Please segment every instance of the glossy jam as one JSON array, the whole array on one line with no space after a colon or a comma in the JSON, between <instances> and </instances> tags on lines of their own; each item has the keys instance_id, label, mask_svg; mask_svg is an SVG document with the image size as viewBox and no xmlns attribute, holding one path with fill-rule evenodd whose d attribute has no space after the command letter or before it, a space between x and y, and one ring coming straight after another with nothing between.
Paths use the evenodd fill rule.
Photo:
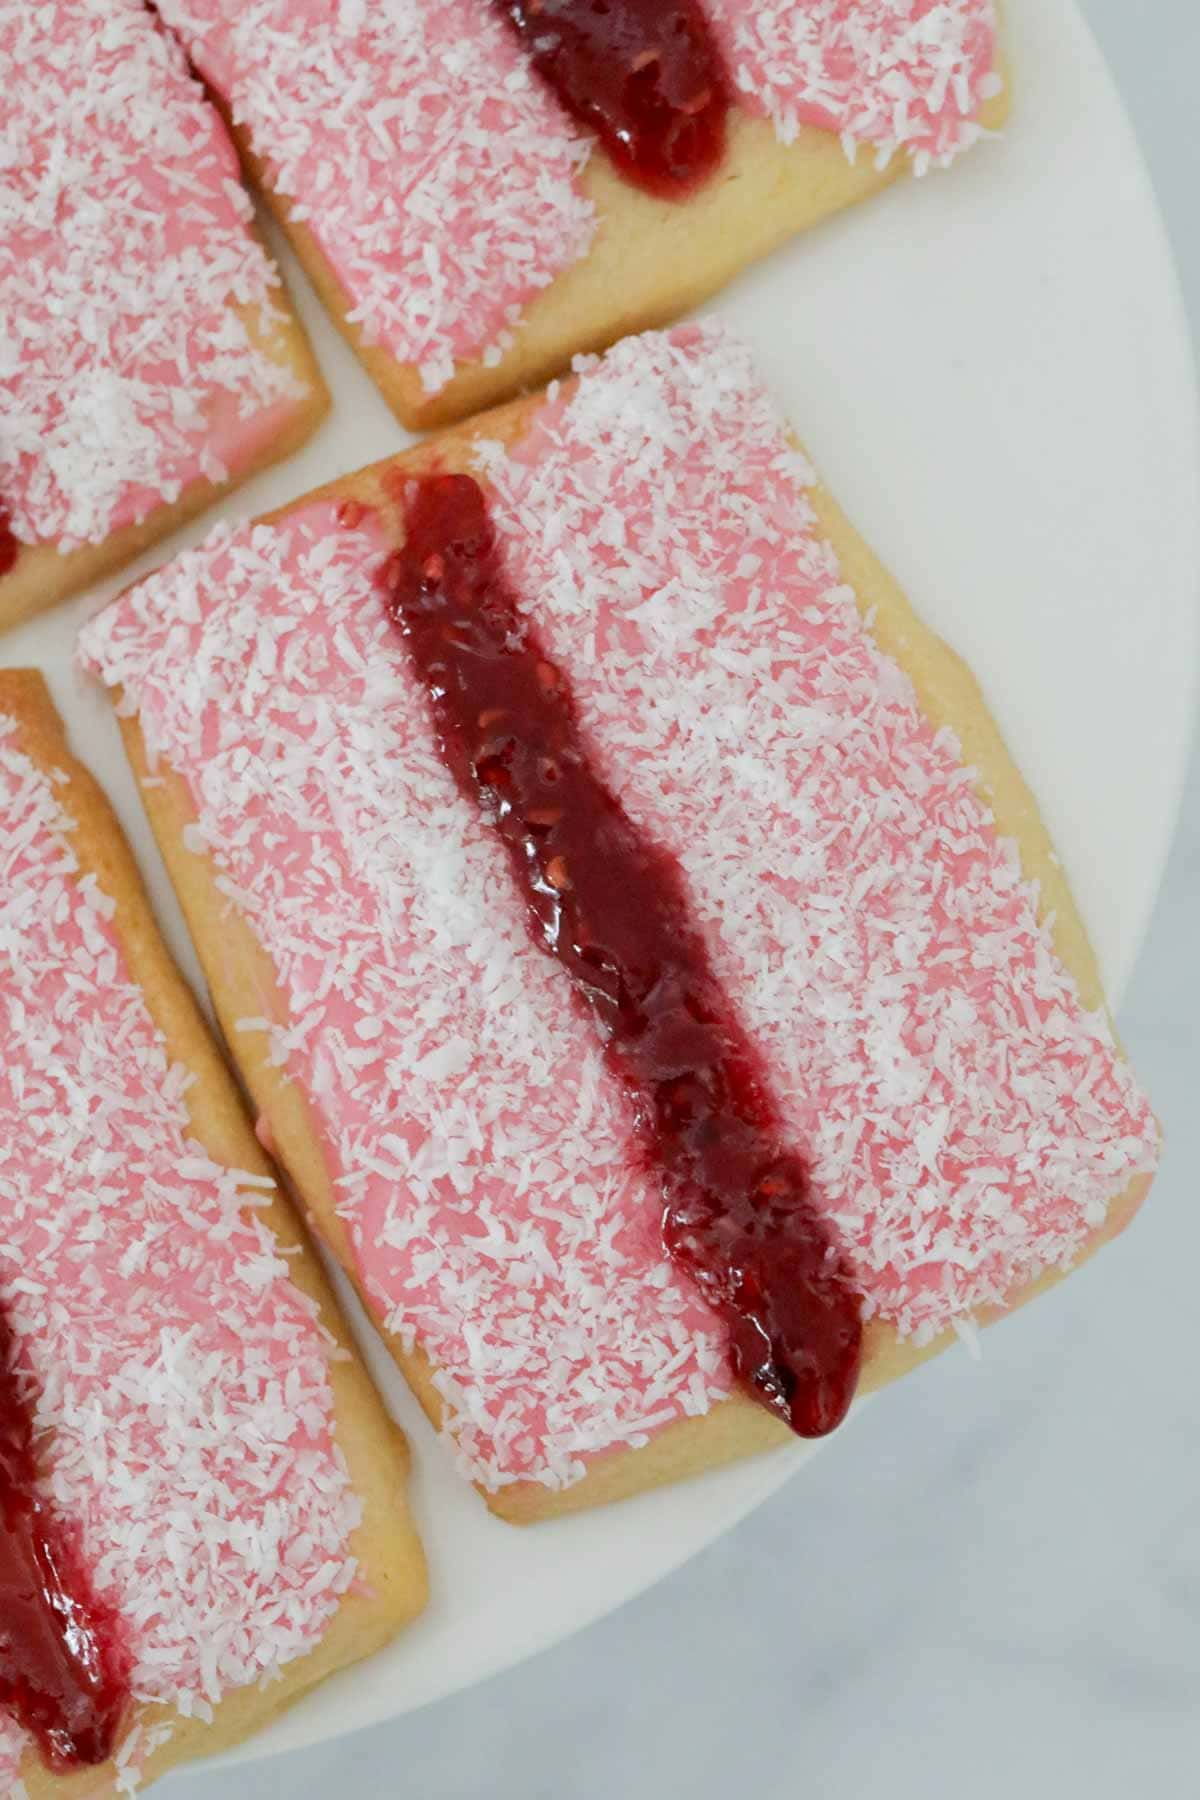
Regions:
<instances>
[{"instance_id":1,"label":"glossy jam","mask_svg":"<svg viewBox=\"0 0 1200 1800\"><path fill-rule=\"evenodd\" d=\"M729 87L719 50L701 8L692 0L493 0L519 37L532 63L567 112L598 139L624 177L662 197L683 197L713 173L724 155Z\"/></svg>"},{"instance_id":2,"label":"glossy jam","mask_svg":"<svg viewBox=\"0 0 1200 1800\"><path fill-rule=\"evenodd\" d=\"M430 700L441 752L463 790L480 802L508 848L536 940L566 968L602 1031L611 1063L635 1098L646 1148L665 1181L664 1238L669 1253L686 1269L729 1329L734 1369L751 1390L803 1436L820 1436L841 1421L852 1398L861 1360L861 1311L814 1201L805 1162L784 1143L758 1064L691 920L681 874L674 862L634 826L590 765L566 679L540 648L506 581L482 490L470 477L437 475L404 486L406 542L383 571L387 603Z\"/></svg>"},{"instance_id":3,"label":"glossy jam","mask_svg":"<svg viewBox=\"0 0 1200 1800\"><path fill-rule=\"evenodd\" d=\"M10 1328L0 1310L0 1705L31 1733L48 1765L60 1771L104 1762L112 1755L129 1698L124 1658L115 1621L93 1598L70 1544L37 1495L34 1429L28 1401L14 1373L14 1347Z\"/></svg>"},{"instance_id":4,"label":"glossy jam","mask_svg":"<svg viewBox=\"0 0 1200 1800\"><path fill-rule=\"evenodd\" d=\"M12 530L9 511L0 499L0 578L8 573L15 565L19 552L19 544Z\"/></svg>"}]
</instances>

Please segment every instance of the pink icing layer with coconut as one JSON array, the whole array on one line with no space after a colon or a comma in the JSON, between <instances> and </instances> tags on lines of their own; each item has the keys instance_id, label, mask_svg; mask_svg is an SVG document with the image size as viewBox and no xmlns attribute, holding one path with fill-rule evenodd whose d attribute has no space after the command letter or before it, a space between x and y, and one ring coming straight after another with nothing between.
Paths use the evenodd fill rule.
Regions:
<instances>
[{"instance_id":1,"label":"pink icing layer with coconut","mask_svg":"<svg viewBox=\"0 0 1200 1800\"><path fill-rule=\"evenodd\" d=\"M266 163L272 185L292 202L290 213L314 234L368 343L384 345L398 361L417 367L427 392L444 387L459 360L499 361L509 333L532 297L587 251L594 233L594 213L576 185L589 145L538 81L496 10L481 0L163 0L160 10Z\"/></svg>"},{"instance_id":2,"label":"pink icing layer with coconut","mask_svg":"<svg viewBox=\"0 0 1200 1800\"><path fill-rule=\"evenodd\" d=\"M187 779L198 807L186 844L213 853L223 889L270 952L283 1005L267 994L239 1030L270 1029L273 1053L310 1094L335 1191L369 1296L385 1324L430 1355L465 1468L493 1487L529 1475L560 1486L583 1472L582 1455L613 1442L632 1442L684 1411L701 1412L727 1389L722 1335L662 1252L653 1184L634 1166L627 1109L555 968L531 946L501 847L466 804L439 760L426 720L423 697L375 585L386 546L369 520L343 530L331 503L304 506L279 527L220 532L99 617L80 640L86 662L125 688L125 705L137 709L148 748Z\"/></svg>"},{"instance_id":3,"label":"pink icing layer with coconut","mask_svg":"<svg viewBox=\"0 0 1200 1800\"><path fill-rule=\"evenodd\" d=\"M1078 1256L1135 1176L1155 1165L1157 1128L1100 1015L1083 1011L1010 842L999 839L952 734L925 721L905 673L877 649L806 497L813 478L760 389L744 350L710 326L627 341L545 406L518 445L478 448L517 593L535 597L538 634L572 681L600 770L637 822L678 857L720 978L760 1047L782 1112L858 1281L866 1310L922 1343ZM583 1474L588 1457L708 1408L730 1385L721 1329L661 1251L661 1192L636 1145L629 1107L560 968L532 947L503 850L440 763L422 694L375 585L384 540L369 517L351 527L315 501L274 526L222 532L125 596L84 631L83 657L136 711L149 748L184 778L197 814L184 841L213 860L223 890L271 956L279 988L240 1029L269 1032L273 1055L306 1089L364 1283L384 1323L430 1357L464 1467L491 1488L523 1477L558 1486Z\"/></svg>"},{"instance_id":4,"label":"pink icing layer with coconut","mask_svg":"<svg viewBox=\"0 0 1200 1800\"><path fill-rule=\"evenodd\" d=\"M56 781L21 753L18 726L0 712L0 1008L5 1052L0 1074L0 1292L47 1447L43 1495L76 1540L96 1591L120 1619L135 1699L161 1705L127 1737L118 1754L123 1790L132 1791L141 1765L172 1733L176 1717L208 1716L222 1695L270 1676L317 1645L357 1572L348 1544L362 1512L334 1442L328 1340L253 1207L273 1185L266 1177L217 1165L189 1133L186 1069L169 1065L166 1046L128 972L113 924L113 904L93 876L80 874ZM0 1712L0 1793L20 1794L19 1768L29 1744L17 1724Z\"/></svg>"},{"instance_id":5,"label":"pink icing layer with coconut","mask_svg":"<svg viewBox=\"0 0 1200 1800\"><path fill-rule=\"evenodd\" d=\"M0 0L0 64L5 74L0 118L0 493L17 539L72 549L142 518L201 477L217 482L244 465L285 423L302 391L294 376L254 343L240 307L261 309L264 327L272 324L277 275L251 230L251 203L239 184L237 159L220 118L188 73L183 53L140 0Z\"/></svg>"},{"instance_id":6,"label":"pink icing layer with coconut","mask_svg":"<svg viewBox=\"0 0 1200 1800\"><path fill-rule=\"evenodd\" d=\"M817 478L789 441L742 345L711 324L625 341L541 413L513 451L480 450L517 593L534 597L542 644L568 670L598 769L632 816L678 859L719 976L764 1057L771 1086L795 1142L804 1149L872 1315L921 1342L1075 1258L1131 1179L1155 1166L1158 1128L1101 1015L1083 1011L1012 841L999 837L954 734L925 720L904 669L878 649L806 495Z\"/></svg>"},{"instance_id":7,"label":"pink icing layer with coconut","mask_svg":"<svg viewBox=\"0 0 1200 1800\"><path fill-rule=\"evenodd\" d=\"M750 110L769 115L781 140L792 143L803 125L839 132L851 157L859 144L871 147L882 165L899 152L909 155L918 174L934 164L944 165L980 138L979 114L985 102L1001 90L995 0L705 0L738 95Z\"/></svg>"},{"instance_id":8,"label":"pink icing layer with coconut","mask_svg":"<svg viewBox=\"0 0 1200 1800\"><path fill-rule=\"evenodd\" d=\"M593 145L532 71L491 0L183 0L162 0L159 9L247 134L295 219L309 228L344 290L350 319L401 363L417 368L428 393L444 387L460 362L498 362L531 299L589 251L597 221L577 179ZM735 92L748 109L769 115L786 142L803 123L839 132L850 152L861 141L884 159L903 149L918 168L948 160L979 136L978 112L995 85L996 29L992 0L707 0Z\"/></svg>"}]
</instances>

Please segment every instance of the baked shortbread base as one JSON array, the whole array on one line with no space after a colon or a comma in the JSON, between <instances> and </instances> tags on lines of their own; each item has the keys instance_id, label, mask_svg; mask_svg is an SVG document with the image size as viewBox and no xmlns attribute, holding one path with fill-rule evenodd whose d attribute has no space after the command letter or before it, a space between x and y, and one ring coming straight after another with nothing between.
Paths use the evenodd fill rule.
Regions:
<instances>
[{"instance_id":1,"label":"baked shortbread base","mask_svg":"<svg viewBox=\"0 0 1200 1800\"><path fill-rule=\"evenodd\" d=\"M402 1435L388 1418L356 1353L329 1365L338 1442L365 1515L351 1546L365 1573L362 1591L347 1593L318 1648L286 1667L279 1682L231 1692L215 1707L213 1721L178 1719L172 1738L145 1764L144 1783L195 1757L224 1752L271 1721L332 1673L378 1650L423 1609L427 1596L426 1562L405 1499L409 1455ZM174 1062L184 1064L194 1077L187 1101L194 1135L215 1160L264 1176L273 1173L248 1122L234 1083L187 988L161 939L138 871L110 805L91 776L73 757L42 677L34 671L1 670L0 712L18 721L17 747L41 768L63 772L58 798L73 822L72 845L83 873L93 874L116 905L113 923L127 963ZM291 1278L301 1291L317 1301L324 1326L347 1352L353 1346L327 1281L288 1204L277 1190L268 1203L254 1209L288 1256ZM21 1772L30 1800L116 1794L116 1765L57 1776L32 1755ZM148 1705L135 1714L129 1727L163 1721L164 1708Z\"/></svg>"},{"instance_id":2,"label":"baked shortbread base","mask_svg":"<svg viewBox=\"0 0 1200 1800\"><path fill-rule=\"evenodd\" d=\"M248 1018L288 1018L272 966L250 928L219 892L211 860L184 847L186 829L195 817L187 786L160 760L151 771L137 718L123 718L121 727L146 808L196 944L224 1031L277 1154L308 1210L310 1222L359 1288L352 1249L340 1218L316 1125L302 1090L271 1060L268 1035L245 1025ZM823 534L832 545L880 649L898 661L913 682L922 711L936 727L949 726L958 734L965 762L979 772L977 788L993 812L998 833L1018 845L1023 875L1039 884L1041 918L1052 920L1054 945L1089 1011L1105 1005L1095 957L1033 796L1011 758L973 677L953 651L918 618L897 585L858 536L826 489L808 490ZM788 1431L748 1397L734 1396L700 1417L682 1419L662 1429L641 1449L613 1451L592 1460L585 1478L557 1492L533 1482L518 1483L484 1495L491 1510L512 1522L533 1522L621 1499L788 1441ZM536 398L508 405L466 426L305 496L296 507L318 500L358 501L376 508L396 532L395 472L461 471L480 476L471 451L476 438L510 442L522 435L542 401ZM880 1388L956 1340L952 1329L920 1350L877 1321L869 1327L862 1393ZM387 1345L435 1425L440 1424L441 1402L429 1361L391 1336ZM1086 1254L1117 1235L1132 1218L1148 1189L1150 1176L1139 1176L1111 1206L1104 1229L1089 1241ZM1024 1303L1062 1278L1056 1270L1008 1296L1005 1305L974 1315L981 1325ZM289 508L268 516L266 523L285 517Z\"/></svg>"},{"instance_id":3,"label":"baked shortbread base","mask_svg":"<svg viewBox=\"0 0 1200 1800\"><path fill-rule=\"evenodd\" d=\"M417 366L400 363L381 346L365 343L360 328L348 319L354 306L308 225L290 218L292 201L273 190L263 157L215 95L249 171L329 313L403 425L414 431L444 426L545 382L567 368L573 354L604 350L621 337L669 323L710 297L742 270L790 239L891 185L908 171L907 158L896 156L881 170L869 146L861 146L853 164L835 132L804 127L790 146L780 142L770 121L736 109L731 113L727 157L716 176L683 204L655 198L624 180L599 148L593 151L580 180L584 192L596 209L597 233L589 253L531 301L514 333L513 347L492 367L479 362L460 365L453 379L435 395L425 391ZM1007 87L983 107L979 120L991 131L1003 125L1010 111Z\"/></svg>"},{"instance_id":4,"label":"baked shortbread base","mask_svg":"<svg viewBox=\"0 0 1200 1800\"><path fill-rule=\"evenodd\" d=\"M176 501L159 506L138 522L116 529L106 539L63 552L55 543L22 544L12 570L0 577L0 631L7 630L54 606L118 570L262 470L292 455L308 440L329 411L330 397L307 338L282 288L277 291L275 315L264 319L260 309L234 308L247 323L251 337L273 362L293 375L303 391L296 400L280 403L269 422L251 421L257 442L223 483L202 478L190 483Z\"/></svg>"}]
</instances>

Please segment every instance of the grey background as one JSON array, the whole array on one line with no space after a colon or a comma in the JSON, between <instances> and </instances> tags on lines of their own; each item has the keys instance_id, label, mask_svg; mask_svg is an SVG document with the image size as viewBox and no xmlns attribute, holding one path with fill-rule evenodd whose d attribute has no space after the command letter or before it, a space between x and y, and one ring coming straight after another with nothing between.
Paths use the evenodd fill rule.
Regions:
<instances>
[{"instance_id":1,"label":"grey background","mask_svg":"<svg viewBox=\"0 0 1200 1800\"><path fill-rule=\"evenodd\" d=\"M961 1357L945 1357L872 1410L842 1445L710 1550L613 1617L513 1672L394 1724L296 1756L175 1779L177 1800L414 1796L416 1800L662 1800L752 1795L758 1800L913 1800L919 1795L1008 1800L1013 1792L1113 1800L1131 1791L1200 1794L1200 1411L1188 1376L1197 1363L1195 1279L1200 1267L1200 1057L1196 933L1200 912L1200 761L1194 761L1180 829L1152 929L1122 1012L1123 1034L1168 1127L1169 1149L1154 1201L1118 1255L1099 1259L1049 1304L1017 1317L988 1342L986 1380ZM1172 233L1193 326L1200 331L1199 7L1194 0L1082 0L1134 117Z\"/></svg>"}]
</instances>

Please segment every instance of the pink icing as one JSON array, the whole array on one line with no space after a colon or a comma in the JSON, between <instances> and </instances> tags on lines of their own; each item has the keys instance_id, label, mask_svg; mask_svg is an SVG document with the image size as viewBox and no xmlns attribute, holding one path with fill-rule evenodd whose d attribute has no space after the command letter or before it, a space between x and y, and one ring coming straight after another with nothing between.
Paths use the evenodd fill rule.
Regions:
<instances>
[{"instance_id":1,"label":"pink icing","mask_svg":"<svg viewBox=\"0 0 1200 1800\"><path fill-rule=\"evenodd\" d=\"M584 1453L636 1440L682 1412L702 1410L725 1390L723 1338L661 1251L654 1189L632 1165L628 1111L555 968L530 945L501 849L465 803L439 761L425 723L423 698L373 584L384 546L369 524L338 532L332 504L311 504L279 527L218 534L101 616L81 641L85 659L125 685L150 745L191 783L201 821L188 835L194 849L212 849L227 892L253 924L277 968L291 1023L270 1022L274 1052L310 1093L365 1286L388 1328L421 1345L434 1362L465 1468L493 1487L529 1475L559 1486L582 1473Z\"/></svg>"},{"instance_id":2,"label":"pink icing","mask_svg":"<svg viewBox=\"0 0 1200 1800\"><path fill-rule=\"evenodd\" d=\"M518 592L538 597L538 626L548 653L567 668L600 770L633 816L679 859L723 984L759 1045L794 1140L806 1149L871 1311L924 1342L970 1311L999 1302L1047 1268L1069 1266L1133 1176L1155 1166L1158 1130L1102 1015L1084 1013L1010 841L998 837L953 733L929 726L900 667L878 651L804 493L816 477L788 442L743 347L710 325L624 342L583 378L573 399L547 407L514 453L485 455Z\"/></svg>"},{"instance_id":3,"label":"pink icing","mask_svg":"<svg viewBox=\"0 0 1200 1800\"><path fill-rule=\"evenodd\" d=\"M858 1275L867 1307L921 1341L1077 1254L1135 1173L1154 1164L1156 1130L1100 1016L1086 1016L1041 924L1013 846L998 839L949 732L932 733L901 670L876 650L805 497L812 473L789 445L741 350L707 326L626 342L548 409L516 452L481 447L518 591L538 596L538 631L572 678L604 774L639 821L679 855L723 982L760 1042L781 1103ZM199 816L189 843L213 855L230 899L247 914L278 970L291 1021L252 1019L311 1095L364 1281L384 1320L432 1358L465 1467L491 1487L524 1476L557 1486L582 1474L588 1456L707 1407L728 1385L721 1331L660 1253L660 1193L635 1156L629 1112L560 969L531 947L502 851L437 760L420 692L373 585L382 542L370 527L337 530L332 506L312 504L277 526L219 535L127 595L84 632L83 660L124 692L150 742L189 783Z\"/></svg>"},{"instance_id":4,"label":"pink icing","mask_svg":"<svg viewBox=\"0 0 1200 1800\"><path fill-rule=\"evenodd\" d=\"M188 74L182 53L139 0L0 0L0 58L5 84L0 149L0 489L19 539L73 548L141 518L203 476L216 481L237 470L286 419L300 390L294 379L252 344L234 303L270 308L277 275L249 228L253 210L238 182L237 159L219 118Z\"/></svg>"},{"instance_id":5,"label":"pink icing","mask_svg":"<svg viewBox=\"0 0 1200 1800\"><path fill-rule=\"evenodd\" d=\"M80 876L53 780L19 752L14 722L0 715L0 1004L5 1050L0 1076L0 1294L37 1395L37 1423L48 1445L44 1494L78 1537L96 1588L118 1612L133 1660L134 1697L162 1704L161 1718L137 1728L118 1753L127 1790L178 1714L206 1716L224 1693L269 1676L316 1645L357 1572L347 1544L361 1514L333 1440L327 1345L311 1304L293 1285L271 1235L251 1211L268 1179L217 1165L189 1134L185 1069L168 1066L165 1045L126 969L112 926L112 904L92 876ZM0 1714L0 1793L14 1793L27 1742L16 1723Z\"/></svg>"},{"instance_id":6,"label":"pink icing","mask_svg":"<svg viewBox=\"0 0 1200 1800\"><path fill-rule=\"evenodd\" d=\"M244 0L163 0L159 8L267 163L273 185L293 202L291 214L310 228L351 302L350 317L400 362L418 367L427 392L437 392L464 360L499 361L529 301L589 250L596 221L575 180L592 145L531 72L489 0ZM991 84L996 42L992 0L710 0L709 10L746 106L769 115L786 141L806 122L869 142L883 155L902 146L919 166L948 159L978 136L975 115Z\"/></svg>"},{"instance_id":7,"label":"pink icing","mask_svg":"<svg viewBox=\"0 0 1200 1800\"><path fill-rule=\"evenodd\" d=\"M748 108L770 116L782 141L791 142L805 124L840 133L851 155L858 142L872 146L884 164L899 150L910 155L918 172L950 160L982 135L977 117L985 100L1000 89L997 58L998 36L994 0L705 0L739 94Z\"/></svg>"},{"instance_id":8,"label":"pink icing","mask_svg":"<svg viewBox=\"0 0 1200 1800\"><path fill-rule=\"evenodd\" d=\"M535 293L586 252L594 231L593 213L575 182L589 146L528 68L504 23L482 0L247 0L162 0L161 15L180 33L201 72L224 97L268 166L273 185L293 202L290 215L311 229L351 302L350 317L400 362L418 367L426 390L434 392L450 379L456 362L476 357L498 362L512 326Z\"/></svg>"}]
</instances>

